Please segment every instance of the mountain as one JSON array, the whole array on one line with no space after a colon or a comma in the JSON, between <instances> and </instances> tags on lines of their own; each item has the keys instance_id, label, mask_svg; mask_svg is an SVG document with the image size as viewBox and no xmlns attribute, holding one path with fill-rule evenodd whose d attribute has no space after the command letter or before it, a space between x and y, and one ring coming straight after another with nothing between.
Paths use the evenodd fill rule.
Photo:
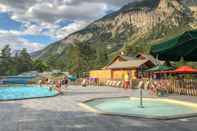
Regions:
<instances>
[{"instance_id":1,"label":"mountain","mask_svg":"<svg viewBox=\"0 0 197 131\"><path fill-rule=\"evenodd\" d=\"M104 65L108 63L111 58L123 51L127 54L130 55L134 54L138 52L143 52L148 53L151 46L156 43L169 39L185 31L195 29L197 28L197 4L196 0L144 0L127 4L123 7L117 11L105 16L102 18L92 23L83 29L71 34L63 39L54 43L50 45L44 49L35 53L34 58L37 59L41 59L45 61L54 68L64 68L72 72L77 71L82 72L86 71L90 69L103 67Z\"/></svg>"},{"instance_id":2,"label":"mountain","mask_svg":"<svg viewBox=\"0 0 197 131\"><path fill-rule=\"evenodd\" d=\"M11 53L12 56L16 56L17 55L22 51L20 50L13 50Z\"/></svg>"},{"instance_id":3,"label":"mountain","mask_svg":"<svg viewBox=\"0 0 197 131\"><path fill-rule=\"evenodd\" d=\"M30 54L32 58L36 58L38 56L42 53L42 50L37 50L39 51L31 52Z\"/></svg>"}]
</instances>

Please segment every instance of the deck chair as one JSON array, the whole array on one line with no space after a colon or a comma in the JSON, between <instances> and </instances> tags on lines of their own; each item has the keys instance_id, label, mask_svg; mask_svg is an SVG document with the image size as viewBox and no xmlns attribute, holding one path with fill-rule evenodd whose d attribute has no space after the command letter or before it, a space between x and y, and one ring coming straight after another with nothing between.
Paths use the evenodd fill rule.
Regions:
<instances>
[{"instance_id":1,"label":"deck chair","mask_svg":"<svg viewBox=\"0 0 197 131\"><path fill-rule=\"evenodd\" d=\"M109 86L112 86L113 81L110 81L109 84Z\"/></svg>"},{"instance_id":2,"label":"deck chair","mask_svg":"<svg viewBox=\"0 0 197 131\"><path fill-rule=\"evenodd\" d=\"M105 83L107 87L109 85L110 81L108 79L106 83Z\"/></svg>"},{"instance_id":3,"label":"deck chair","mask_svg":"<svg viewBox=\"0 0 197 131\"><path fill-rule=\"evenodd\" d=\"M146 89L147 90L150 83L151 82L147 81L144 83L144 89Z\"/></svg>"},{"instance_id":4,"label":"deck chair","mask_svg":"<svg viewBox=\"0 0 197 131\"><path fill-rule=\"evenodd\" d=\"M115 86L115 82L117 81L112 81L111 86L114 87Z\"/></svg>"},{"instance_id":5,"label":"deck chair","mask_svg":"<svg viewBox=\"0 0 197 131\"><path fill-rule=\"evenodd\" d=\"M118 87L122 86L121 85L121 81L118 81L116 85Z\"/></svg>"},{"instance_id":6,"label":"deck chair","mask_svg":"<svg viewBox=\"0 0 197 131\"><path fill-rule=\"evenodd\" d=\"M142 81L141 80L137 86L137 89L139 89L143 86L144 82Z\"/></svg>"}]
</instances>

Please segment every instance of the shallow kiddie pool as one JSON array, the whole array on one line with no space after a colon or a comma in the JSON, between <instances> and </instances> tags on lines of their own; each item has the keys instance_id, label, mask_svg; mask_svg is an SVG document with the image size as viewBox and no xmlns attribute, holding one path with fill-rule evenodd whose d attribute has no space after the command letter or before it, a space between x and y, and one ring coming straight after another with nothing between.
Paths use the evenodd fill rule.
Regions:
<instances>
[{"instance_id":1,"label":"shallow kiddie pool","mask_svg":"<svg viewBox=\"0 0 197 131\"><path fill-rule=\"evenodd\" d=\"M46 97L50 97L58 95L58 92L55 90L48 90L50 89L46 86L43 86L41 87L37 85L10 85L8 86L1 86L0 89L0 101L11 100L17 100L24 99L37 98Z\"/></svg>"},{"instance_id":2,"label":"shallow kiddie pool","mask_svg":"<svg viewBox=\"0 0 197 131\"><path fill-rule=\"evenodd\" d=\"M188 117L197 116L197 104L174 100L166 99L161 99L153 98L155 99L148 98L144 98L143 103L144 108L139 108L140 103L140 99L138 98L134 98L129 97L125 98L103 98L86 101L80 104L82 106L85 108L98 113L108 115L118 115L123 116L140 117L144 118L163 119L168 119L183 118Z\"/></svg>"}]
</instances>

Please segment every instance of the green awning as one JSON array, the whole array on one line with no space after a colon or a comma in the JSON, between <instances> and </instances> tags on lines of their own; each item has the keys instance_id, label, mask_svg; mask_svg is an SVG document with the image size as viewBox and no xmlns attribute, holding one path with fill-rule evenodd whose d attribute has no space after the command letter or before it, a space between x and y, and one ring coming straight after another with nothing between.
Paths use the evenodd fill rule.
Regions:
<instances>
[{"instance_id":1,"label":"green awning","mask_svg":"<svg viewBox=\"0 0 197 131\"><path fill-rule=\"evenodd\" d=\"M192 30L194 31L189 31L184 33L181 35L169 40L159 44L152 46L150 53L152 55L157 58L161 60L175 61L179 61L182 58L187 61L197 61L197 30Z\"/></svg>"},{"instance_id":2,"label":"green awning","mask_svg":"<svg viewBox=\"0 0 197 131\"><path fill-rule=\"evenodd\" d=\"M73 76L69 75L71 76L68 76L68 79L71 81L76 81L77 79L77 77Z\"/></svg>"},{"instance_id":3,"label":"green awning","mask_svg":"<svg viewBox=\"0 0 197 131\"><path fill-rule=\"evenodd\" d=\"M174 67L162 65L157 65L159 66L156 66L145 71L146 72L151 72L164 71L176 69Z\"/></svg>"}]
</instances>

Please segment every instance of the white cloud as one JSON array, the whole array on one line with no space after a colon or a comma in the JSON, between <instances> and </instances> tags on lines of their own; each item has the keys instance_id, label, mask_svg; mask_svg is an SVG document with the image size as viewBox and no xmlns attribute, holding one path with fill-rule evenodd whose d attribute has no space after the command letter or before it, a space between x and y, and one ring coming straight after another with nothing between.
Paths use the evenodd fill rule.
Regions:
<instances>
[{"instance_id":1,"label":"white cloud","mask_svg":"<svg viewBox=\"0 0 197 131\"><path fill-rule=\"evenodd\" d=\"M75 22L69 25L59 29L60 30L55 31L54 29L55 32L50 32L53 34L51 35L56 35L58 39L62 39L66 36L68 36L68 35L77 31L83 28L88 25L89 22L83 21L79 21Z\"/></svg>"},{"instance_id":2,"label":"white cloud","mask_svg":"<svg viewBox=\"0 0 197 131\"><path fill-rule=\"evenodd\" d=\"M93 20L100 17L104 15L107 10L107 6L105 3L101 2L97 3L93 2L83 2L79 4L74 5L68 3L72 1L73 0L20 0L14 1L16 0L0 0L0 4L5 8L11 12L10 15L13 20L20 21L24 23L26 28L24 31L20 32L15 32L13 33L22 34L42 34L42 30L44 29L48 30L48 32L44 32L45 36L47 34L51 36L59 39L64 37L71 33L80 29L85 26ZM76 22L72 24L67 27L60 28L58 24L56 23L62 19L65 19L74 21ZM32 22L37 24L31 24ZM1 7L0 11L2 11ZM12 33L14 32L9 32Z\"/></svg>"},{"instance_id":3,"label":"white cloud","mask_svg":"<svg viewBox=\"0 0 197 131\"><path fill-rule=\"evenodd\" d=\"M73 5L80 4L85 2L92 3L104 3L109 5L114 6L120 7L130 2L138 1L140 0L66 0L66 3L69 4Z\"/></svg>"},{"instance_id":4,"label":"white cloud","mask_svg":"<svg viewBox=\"0 0 197 131\"><path fill-rule=\"evenodd\" d=\"M7 33L7 35L11 34L16 35L20 33L20 32L13 30L0 30L0 37L2 35L6 35Z\"/></svg>"},{"instance_id":5,"label":"white cloud","mask_svg":"<svg viewBox=\"0 0 197 131\"><path fill-rule=\"evenodd\" d=\"M105 13L111 6L116 7L120 7L127 3L132 2L138 0L0 0L0 11L1 11L6 8L8 10L13 13L12 14L12 19L18 20L21 21L30 21L43 22L54 23L60 19L65 18L63 19L79 20L83 21L84 20L94 20L99 17L103 16ZM2 9L1 7L2 4Z\"/></svg>"},{"instance_id":6,"label":"white cloud","mask_svg":"<svg viewBox=\"0 0 197 131\"><path fill-rule=\"evenodd\" d=\"M4 46L8 44L10 45L12 49L18 50L23 48L27 48L28 51L31 52L39 50L47 46L40 43L38 43L32 42L22 38L19 36L28 35L44 35L49 36L53 39L55 39L59 40L64 38L69 35L69 34L74 32L85 27L89 22L83 21L78 21L62 28L56 25L48 25L48 24L40 26L32 25L28 27L25 31L7 30L0 30L0 49ZM47 31L42 33L41 34L41 30L46 27L50 28L51 29Z\"/></svg>"},{"instance_id":7,"label":"white cloud","mask_svg":"<svg viewBox=\"0 0 197 131\"><path fill-rule=\"evenodd\" d=\"M1 4L0 5L0 11L5 12L7 11L7 7L5 5Z\"/></svg>"},{"instance_id":8,"label":"white cloud","mask_svg":"<svg viewBox=\"0 0 197 131\"><path fill-rule=\"evenodd\" d=\"M116 8L116 9L129 2L137 1L135 0L0 0L0 12L9 12L11 19L22 22L25 28L23 31L5 30L0 30L0 48L6 44L11 44L11 46L15 48L19 48L26 47L30 51L38 50L43 47L42 44L36 43L31 42L21 38L20 36L28 34L33 35L47 35L57 39L61 39L74 32L86 26L91 22L96 19L103 16L111 8ZM62 19L70 20L75 22L64 27L60 27L57 23ZM44 33L43 30L47 30Z\"/></svg>"},{"instance_id":9,"label":"white cloud","mask_svg":"<svg viewBox=\"0 0 197 131\"><path fill-rule=\"evenodd\" d=\"M42 49L43 47L44 49L44 45L43 45L39 43L31 42L27 40L20 37L19 36L18 34L20 34L20 32L14 31L4 31L0 30L0 49L1 49L6 45L10 45L11 48L15 50L19 50L23 48L25 48L30 52L31 52Z\"/></svg>"},{"instance_id":10,"label":"white cloud","mask_svg":"<svg viewBox=\"0 0 197 131\"><path fill-rule=\"evenodd\" d=\"M0 0L0 4L3 5L8 10L13 13L12 14L11 18L18 21L26 21L43 22L54 23L60 19L64 18L70 20L68 19L75 20L91 20L99 17L104 15L106 10L107 10L107 6L106 3L101 2L97 3L93 2L84 2L75 5L67 4L68 0L45 0L41 1L39 0L35 0L32 2L33 0L21 0L17 1L13 0L9 0L5 1L6 0ZM0 11L2 11L1 7ZM21 2L20 4L18 3Z\"/></svg>"},{"instance_id":11,"label":"white cloud","mask_svg":"<svg viewBox=\"0 0 197 131\"><path fill-rule=\"evenodd\" d=\"M23 48L25 48L30 52L31 52L42 49L44 46L42 44L38 43L30 42L25 39L23 39L19 37L18 37L15 35L5 34L1 34L0 32L0 49L1 49L6 45L10 45L11 48L15 50L19 50Z\"/></svg>"}]
</instances>

